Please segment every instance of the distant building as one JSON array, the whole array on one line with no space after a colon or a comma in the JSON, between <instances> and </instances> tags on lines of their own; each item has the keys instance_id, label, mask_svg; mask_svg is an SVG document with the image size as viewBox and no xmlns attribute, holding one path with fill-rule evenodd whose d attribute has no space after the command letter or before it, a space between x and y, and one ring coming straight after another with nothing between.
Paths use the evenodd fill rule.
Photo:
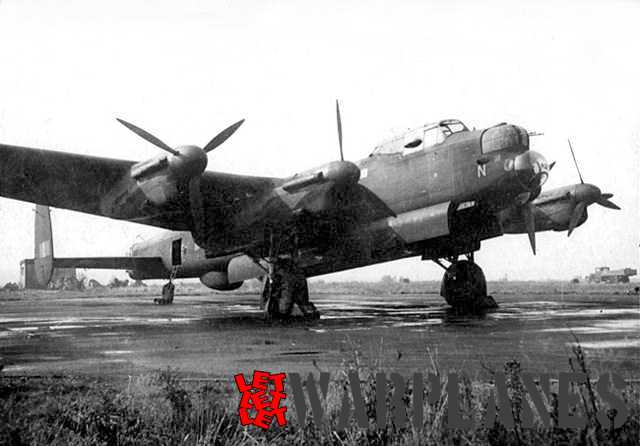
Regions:
<instances>
[{"instance_id":1,"label":"distant building","mask_svg":"<svg viewBox=\"0 0 640 446\"><path fill-rule=\"evenodd\" d=\"M23 289L42 289L43 287L39 285L35 277L34 259L23 259L20 263L20 281L19 286ZM76 268L54 268L50 283L54 283L69 278L77 279L76 274Z\"/></svg>"},{"instance_id":2,"label":"distant building","mask_svg":"<svg viewBox=\"0 0 640 446\"><path fill-rule=\"evenodd\" d=\"M627 283L630 281L629 277L637 275L637 269L628 268L613 270L606 266L601 267L595 268L595 272L587 276L586 279L589 283Z\"/></svg>"}]
</instances>

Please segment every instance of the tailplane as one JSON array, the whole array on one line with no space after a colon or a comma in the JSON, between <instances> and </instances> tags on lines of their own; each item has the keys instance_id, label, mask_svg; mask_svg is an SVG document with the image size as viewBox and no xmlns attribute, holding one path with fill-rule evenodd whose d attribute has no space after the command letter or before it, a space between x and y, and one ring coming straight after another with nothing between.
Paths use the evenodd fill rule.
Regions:
<instances>
[{"instance_id":1,"label":"tailplane","mask_svg":"<svg viewBox=\"0 0 640 446\"><path fill-rule=\"evenodd\" d=\"M47 288L54 274L55 269L69 269L76 268L99 269L127 270L131 277L142 276L142 277L163 278L168 277L170 272L164 267L161 257L89 257L55 258L54 253L52 235L52 226L49 206L36 205L35 212L34 237L34 249L33 272L30 276L31 287L40 288Z\"/></svg>"}]
</instances>

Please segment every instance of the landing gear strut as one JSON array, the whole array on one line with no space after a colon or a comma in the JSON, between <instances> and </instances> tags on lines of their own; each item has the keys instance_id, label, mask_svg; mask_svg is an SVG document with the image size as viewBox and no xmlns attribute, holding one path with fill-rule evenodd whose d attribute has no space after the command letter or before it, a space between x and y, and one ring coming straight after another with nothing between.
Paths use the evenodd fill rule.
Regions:
<instances>
[{"instance_id":1,"label":"landing gear strut","mask_svg":"<svg viewBox=\"0 0 640 446\"><path fill-rule=\"evenodd\" d=\"M447 303L457 310L465 312L476 312L494 308L498 306L493 297L488 295L486 281L483 271L473 260L472 254L468 260L464 260L450 259L451 265L446 268L442 281L440 295L444 297ZM437 263L444 268L446 267L438 261Z\"/></svg>"},{"instance_id":2,"label":"landing gear strut","mask_svg":"<svg viewBox=\"0 0 640 446\"><path fill-rule=\"evenodd\" d=\"M312 319L319 319L320 315L314 304L309 301L309 295L307 281L303 273L297 269L292 262L280 261L269 266L269 273L266 278L262 296L261 307L264 311L266 320L279 319L284 319L290 317L293 310L294 304L296 304L305 318Z\"/></svg>"}]
</instances>

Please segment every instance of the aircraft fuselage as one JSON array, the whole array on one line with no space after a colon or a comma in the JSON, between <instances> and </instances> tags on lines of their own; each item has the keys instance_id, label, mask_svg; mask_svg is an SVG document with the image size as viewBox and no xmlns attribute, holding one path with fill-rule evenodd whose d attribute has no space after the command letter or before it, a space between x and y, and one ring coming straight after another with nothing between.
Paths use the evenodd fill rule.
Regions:
<instances>
[{"instance_id":1,"label":"aircraft fuselage","mask_svg":"<svg viewBox=\"0 0 640 446\"><path fill-rule=\"evenodd\" d=\"M260 194L236 201L226 209L209 209L204 216L209 234L182 232L168 233L160 239L134 245L130 254L137 256L162 256L166 269L161 277L167 277L172 267L179 266L177 276L190 277L204 275L208 270L228 275L220 278L218 286L223 287L265 273L259 261L272 255L294 254L307 277L417 255L427 258L441 258L476 251L481 240L503 234L497 216L499 211L512 205L519 195L525 200L532 200L546 178L548 167L542 155L529 151L528 133L519 127L504 124L483 130L463 130L449 134L445 139L429 146L427 132L434 130L433 126L420 128L379 145L372 155L355 163L334 162L282 180ZM362 218L361 201L349 196L341 196L341 183L356 183L362 192L376 198L378 218ZM156 278L159 271L135 272L135 278ZM301 225L308 229L297 238L288 233ZM280 251L275 253L270 238L276 235ZM327 215L322 223L311 217L305 220L306 215ZM331 219L338 210L341 218Z\"/></svg>"}]
</instances>

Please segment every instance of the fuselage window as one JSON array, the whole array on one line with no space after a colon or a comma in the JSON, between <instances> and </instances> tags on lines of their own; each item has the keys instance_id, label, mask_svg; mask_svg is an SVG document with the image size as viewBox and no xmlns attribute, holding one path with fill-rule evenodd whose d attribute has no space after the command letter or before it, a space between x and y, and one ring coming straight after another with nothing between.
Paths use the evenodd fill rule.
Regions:
<instances>
[{"instance_id":1,"label":"fuselage window","mask_svg":"<svg viewBox=\"0 0 640 446\"><path fill-rule=\"evenodd\" d=\"M424 142L423 147L429 147L438 144L444 141L445 137L444 133L440 127L436 127L431 129L426 130L424 134Z\"/></svg>"}]
</instances>

